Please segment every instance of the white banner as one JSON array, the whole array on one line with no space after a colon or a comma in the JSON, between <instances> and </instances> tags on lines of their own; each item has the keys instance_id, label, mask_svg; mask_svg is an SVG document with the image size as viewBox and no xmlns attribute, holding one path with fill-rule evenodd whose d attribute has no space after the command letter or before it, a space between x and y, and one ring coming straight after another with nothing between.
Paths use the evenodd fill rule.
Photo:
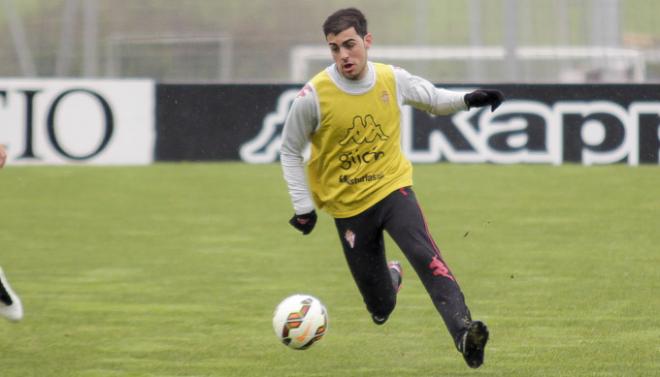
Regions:
<instances>
[{"instance_id":1,"label":"white banner","mask_svg":"<svg viewBox=\"0 0 660 377\"><path fill-rule=\"evenodd\" d=\"M8 164L56 164L135 165L152 163L154 158L155 128L155 83L150 80L99 80L77 79L0 79L0 143L6 146L8 153Z\"/></svg>"}]
</instances>

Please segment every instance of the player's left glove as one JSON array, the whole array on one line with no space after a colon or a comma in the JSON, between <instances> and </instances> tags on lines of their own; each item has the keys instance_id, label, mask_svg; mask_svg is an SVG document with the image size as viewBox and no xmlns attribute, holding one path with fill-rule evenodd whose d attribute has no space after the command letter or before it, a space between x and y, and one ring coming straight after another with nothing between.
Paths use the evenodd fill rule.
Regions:
<instances>
[{"instance_id":1,"label":"player's left glove","mask_svg":"<svg viewBox=\"0 0 660 377\"><path fill-rule=\"evenodd\" d=\"M479 89L472 92L465 94L464 100L469 109L476 107L481 107L489 105L491 106L491 111L494 111L504 100L504 96L502 92L498 90L486 89Z\"/></svg>"},{"instance_id":2,"label":"player's left glove","mask_svg":"<svg viewBox=\"0 0 660 377\"><path fill-rule=\"evenodd\" d=\"M295 228L300 231L305 235L309 234L313 229L316 223L317 219L317 215L314 209L310 212L305 214L299 215L294 214L294 216L288 222Z\"/></svg>"}]
</instances>

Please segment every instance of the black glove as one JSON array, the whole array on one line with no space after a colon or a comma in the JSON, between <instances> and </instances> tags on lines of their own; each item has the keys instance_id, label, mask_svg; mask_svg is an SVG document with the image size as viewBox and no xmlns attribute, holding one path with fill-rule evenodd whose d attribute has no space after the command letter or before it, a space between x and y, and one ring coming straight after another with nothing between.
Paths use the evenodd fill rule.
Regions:
<instances>
[{"instance_id":1,"label":"black glove","mask_svg":"<svg viewBox=\"0 0 660 377\"><path fill-rule=\"evenodd\" d=\"M305 214L299 215L294 214L294 216L288 222L295 228L300 231L305 235L309 234L313 229L316 223L317 219L317 215L314 209L310 212Z\"/></svg>"},{"instance_id":2,"label":"black glove","mask_svg":"<svg viewBox=\"0 0 660 377\"><path fill-rule=\"evenodd\" d=\"M494 111L504 100L504 96L502 92L498 90L484 89L479 89L472 92L465 94L464 101L468 107L468 109L475 107L482 107L487 105L491 105L491 111Z\"/></svg>"}]
</instances>

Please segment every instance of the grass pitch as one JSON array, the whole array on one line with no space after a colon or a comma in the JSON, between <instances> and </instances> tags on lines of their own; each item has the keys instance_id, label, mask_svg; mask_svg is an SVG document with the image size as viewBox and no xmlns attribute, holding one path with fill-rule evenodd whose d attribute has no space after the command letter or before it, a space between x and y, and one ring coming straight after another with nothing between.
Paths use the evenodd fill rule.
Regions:
<instances>
[{"instance_id":1,"label":"grass pitch","mask_svg":"<svg viewBox=\"0 0 660 377\"><path fill-rule=\"evenodd\" d=\"M0 373L1 377L215 376L652 376L660 370L660 175L658 167L514 166L437 164L415 166L415 188L435 238L462 287L474 317L486 321L492 331L484 367L475 371L466 367L414 272L388 238L388 257L403 261L405 277L397 308L385 326L373 326L349 274L331 218L323 214L313 234L303 237L286 224L292 212L278 165L221 164L159 164L147 167L6 167L0 174L0 263L25 304L26 318L18 325L0 320ZM278 342L271 327L271 313L281 298L300 291L318 296L329 309L330 323L326 337L307 351L291 351Z\"/></svg>"}]
</instances>

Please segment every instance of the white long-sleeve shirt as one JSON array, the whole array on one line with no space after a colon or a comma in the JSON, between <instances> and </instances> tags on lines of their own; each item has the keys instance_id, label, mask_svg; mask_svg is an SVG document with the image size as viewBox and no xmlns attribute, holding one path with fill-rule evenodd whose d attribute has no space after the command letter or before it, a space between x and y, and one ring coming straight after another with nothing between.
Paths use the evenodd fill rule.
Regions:
<instances>
[{"instance_id":1,"label":"white long-sleeve shirt","mask_svg":"<svg viewBox=\"0 0 660 377\"><path fill-rule=\"evenodd\" d=\"M293 102L284 125L280 158L284 176L296 215L311 212L315 207L311 197L307 180L305 174L303 154L309 144L313 134L320 124L320 110L318 100L314 88L308 82ZM401 68L394 67L397 90L397 99L399 106L408 105L435 115L448 115L468 108L463 99L466 92L460 92L437 88L427 80L413 75ZM376 77L374 66L369 62L367 66L368 72L362 80L349 80L343 77L337 70L334 64L326 68L334 83L342 90L351 94L361 94L370 90L375 85Z\"/></svg>"}]
</instances>

